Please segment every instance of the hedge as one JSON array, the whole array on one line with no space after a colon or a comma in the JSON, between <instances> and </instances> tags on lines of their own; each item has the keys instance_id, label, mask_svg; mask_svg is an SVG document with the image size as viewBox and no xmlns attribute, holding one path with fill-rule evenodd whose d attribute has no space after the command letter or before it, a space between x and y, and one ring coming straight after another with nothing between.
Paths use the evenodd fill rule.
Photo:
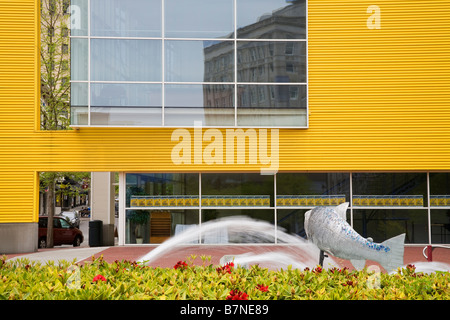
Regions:
<instances>
[{"instance_id":1,"label":"hedge","mask_svg":"<svg viewBox=\"0 0 450 320\"><path fill-rule=\"evenodd\" d=\"M446 300L450 299L450 272L418 273L413 265L398 269L394 274L372 272L366 269L359 271L351 271L346 268L323 269L319 266L303 270L291 268L276 270L271 270L254 265L247 268L236 266L232 263L222 266L215 266L209 263L210 258L202 256L202 262L194 265L195 255L179 262L171 268L150 267L138 262L125 260L106 263L102 256L82 264L64 261L41 263L23 259L12 261L3 256L0 260L0 300L141 300L325 300Z\"/></svg>"}]
</instances>

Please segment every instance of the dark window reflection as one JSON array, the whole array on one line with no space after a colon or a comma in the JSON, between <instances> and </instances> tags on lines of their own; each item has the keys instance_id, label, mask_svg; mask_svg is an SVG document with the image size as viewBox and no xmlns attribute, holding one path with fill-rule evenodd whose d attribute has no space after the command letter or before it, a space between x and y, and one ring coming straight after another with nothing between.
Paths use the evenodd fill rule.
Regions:
<instances>
[{"instance_id":1,"label":"dark window reflection","mask_svg":"<svg viewBox=\"0 0 450 320\"><path fill-rule=\"evenodd\" d=\"M165 0L165 36L175 38L226 38L231 37L234 29L234 20L233 15L234 11L233 0L191 0L187 1L171 0Z\"/></svg>"},{"instance_id":2,"label":"dark window reflection","mask_svg":"<svg viewBox=\"0 0 450 320\"><path fill-rule=\"evenodd\" d=\"M431 243L450 243L450 210L431 210Z\"/></svg>"},{"instance_id":3,"label":"dark window reflection","mask_svg":"<svg viewBox=\"0 0 450 320\"><path fill-rule=\"evenodd\" d=\"M350 175L347 173L277 173L277 193L280 195L325 195L329 196L334 195L344 195L347 202L350 198Z\"/></svg>"},{"instance_id":4,"label":"dark window reflection","mask_svg":"<svg viewBox=\"0 0 450 320\"><path fill-rule=\"evenodd\" d=\"M400 201L400 203L393 203L387 205L402 205L401 201L404 201L408 197L401 197L407 195L420 197L418 205L422 206L427 204L427 178L426 173L355 173L352 175L353 183L353 189L355 195L382 195L399 196L398 199L392 199L392 201Z\"/></svg>"},{"instance_id":5,"label":"dark window reflection","mask_svg":"<svg viewBox=\"0 0 450 320\"><path fill-rule=\"evenodd\" d=\"M243 39L306 39L306 9L305 0L294 0L290 1L280 0L237 0L237 37Z\"/></svg>"},{"instance_id":6,"label":"dark window reflection","mask_svg":"<svg viewBox=\"0 0 450 320\"><path fill-rule=\"evenodd\" d=\"M368 209L364 210L353 210L353 226L355 230L365 238L370 237L376 242L382 242L388 239L403 233L406 233L405 243L428 243L428 217L427 210L417 210L409 209L395 210Z\"/></svg>"},{"instance_id":7,"label":"dark window reflection","mask_svg":"<svg viewBox=\"0 0 450 320\"><path fill-rule=\"evenodd\" d=\"M306 82L306 42L287 42L279 41L275 42L265 41L239 41L237 51L237 81L242 82Z\"/></svg>"}]
</instances>

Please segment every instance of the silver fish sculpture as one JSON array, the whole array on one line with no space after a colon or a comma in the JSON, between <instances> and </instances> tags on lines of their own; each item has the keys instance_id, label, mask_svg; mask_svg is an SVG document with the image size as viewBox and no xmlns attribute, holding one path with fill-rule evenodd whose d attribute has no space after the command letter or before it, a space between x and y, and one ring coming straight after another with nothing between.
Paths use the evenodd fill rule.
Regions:
<instances>
[{"instance_id":1,"label":"silver fish sculpture","mask_svg":"<svg viewBox=\"0 0 450 320\"><path fill-rule=\"evenodd\" d=\"M346 214L348 203L344 203L335 207L317 207L306 212L304 225L308 240L315 244L319 249L336 257L349 260L357 270L363 269L367 260L377 261L388 272L394 270L403 265L404 247L405 234L404 233L380 243L375 243L369 239L364 238L355 231L346 221Z\"/></svg>"}]
</instances>

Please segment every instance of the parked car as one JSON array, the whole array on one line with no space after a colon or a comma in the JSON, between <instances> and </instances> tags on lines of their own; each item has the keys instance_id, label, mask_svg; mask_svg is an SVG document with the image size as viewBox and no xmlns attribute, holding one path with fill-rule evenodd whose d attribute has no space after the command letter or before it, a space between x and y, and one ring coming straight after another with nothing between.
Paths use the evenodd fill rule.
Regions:
<instances>
[{"instance_id":1,"label":"parked car","mask_svg":"<svg viewBox=\"0 0 450 320\"><path fill-rule=\"evenodd\" d=\"M65 212L61 212L61 216L65 217L69 221L77 228L81 227L80 226L80 215L78 212L74 211L63 211Z\"/></svg>"},{"instance_id":2,"label":"parked car","mask_svg":"<svg viewBox=\"0 0 450 320\"><path fill-rule=\"evenodd\" d=\"M82 217L90 217L90 207L86 207L82 208L80 211L79 209L79 213L80 213Z\"/></svg>"},{"instance_id":3,"label":"parked car","mask_svg":"<svg viewBox=\"0 0 450 320\"><path fill-rule=\"evenodd\" d=\"M80 245L84 241L84 237L82 231L77 228L63 217L59 216L54 216L53 221L53 226L54 230L53 237L54 245L72 244L75 247ZM39 221L38 244L39 248L47 248L47 234L48 216L40 216Z\"/></svg>"}]
</instances>

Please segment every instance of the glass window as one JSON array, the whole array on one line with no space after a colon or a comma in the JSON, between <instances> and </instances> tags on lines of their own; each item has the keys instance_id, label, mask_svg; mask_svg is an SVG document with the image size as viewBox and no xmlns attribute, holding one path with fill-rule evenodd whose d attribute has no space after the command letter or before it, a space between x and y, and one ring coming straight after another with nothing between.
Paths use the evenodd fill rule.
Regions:
<instances>
[{"instance_id":1,"label":"glass window","mask_svg":"<svg viewBox=\"0 0 450 320\"><path fill-rule=\"evenodd\" d=\"M422 207L427 204L427 173L353 173L352 177L353 181L353 206L420 206Z\"/></svg>"},{"instance_id":2,"label":"glass window","mask_svg":"<svg viewBox=\"0 0 450 320\"><path fill-rule=\"evenodd\" d=\"M79 83L75 82L71 82L71 124L76 125L88 125L88 83L86 82Z\"/></svg>"},{"instance_id":3,"label":"glass window","mask_svg":"<svg viewBox=\"0 0 450 320\"><path fill-rule=\"evenodd\" d=\"M237 0L237 38L250 39L305 39L306 35L306 6L305 1L266 0Z\"/></svg>"},{"instance_id":4,"label":"glass window","mask_svg":"<svg viewBox=\"0 0 450 320\"><path fill-rule=\"evenodd\" d=\"M445 172L441 173L429 173L430 181L430 206L440 206L438 207L446 206L450 206L450 173Z\"/></svg>"},{"instance_id":5,"label":"glass window","mask_svg":"<svg viewBox=\"0 0 450 320\"><path fill-rule=\"evenodd\" d=\"M92 107L90 108L91 122L92 125L125 126L160 126L162 122L162 108L135 107L120 107L116 106L112 107Z\"/></svg>"},{"instance_id":6,"label":"glass window","mask_svg":"<svg viewBox=\"0 0 450 320\"><path fill-rule=\"evenodd\" d=\"M234 65L233 42L227 41L223 42L213 41L185 41L167 40L165 43L165 80L171 82L201 82L205 81L212 82L232 82L234 79Z\"/></svg>"},{"instance_id":7,"label":"glass window","mask_svg":"<svg viewBox=\"0 0 450 320\"><path fill-rule=\"evenodd\" d=\"M238 60L237 71L237 78L238 82L268 82L299 83L306 82L306 42L287 42L279 41L275 42L263 41L239 41L237 49ZM286 53L286 46L289 45L293 53Z\"/></svg>"},{"instance_id":8,"label":"glass window","mask_svg":"<svg viewBox=\"0 0 450 320\"><path fill-rule=\"evenodd\" d=\"M162 93L160 84L134 83L91 83L91 123L98 125L119 125L142 126L159 126L162 122Z\"/></svg>"},{"instance_id":9,"label":"glass window","mask_svg":"<svg viewBox=\"0 0 450 320\"><path fill-rule=\"evenodd\" d=\"M238 85L237 95L237 120L238 126L255 126L300 127L307 125L307 113L306 109L307 103L306 85Z\"/></svg>"},{"instance_id":10,"label":"glass window","mask_svg":"<svg viewBox=\"0 0 450 320\"><path fill-rule=\"evenodd\" d=\"M165 88L165 126L194 126L197 122L201 122L202 126L218 126L223 125L230 126L234 126L234 85L171 85L167 84Z\"/></svg>"},{"instance_id":11,"label":"glass window","mask_svg":"<svg viewBox=\"0 0 450 320\"><path fill-rule=\"evenodd\" d=\"M68 11L70 14L70 27L72 36L88 36L88 0L71 0L70 2L71 4L68 9Z\"/></svg>"},{"instance_id":12,"label":"glass window","mask_svg":"<svg viewBox=\"0 0 450 320\"><path fill-rule=\"evenodd\" d=\"M71 80L76 81L84 81L88 80L88 40L81 38L72 38L71 41Z\"/></svg>"},{"instance_id":13,"label":"glass window","mask_svg":"<svg viewBox=\"0 0 450 320\"><path fill-rule=\"evenodd\" d=\"M154 173L129 173L126 177L127 184L126 195L126 207L158 207L191 206L199 206L198 201L199 183L198 174L194 173L191 174L187 173L160 174ZM196 196L195 198L183 196ZM166 196L179 196L177 197L168 197ZM197 199L197 203L194 203L195 199ZM172 203L169 201L175 201Z\"/></svg>"},{"instance_id":14,"label":"glass window","mask_svg":"<svg viewBox=\"0 0 450 320\"><path fill-rule=\"evenodd\" d=\"M224 227L220 228L220 224L218 229L208 233L202 234L202 243L213 244L238 243L275 243L275 228L264 233L259 230L246 230L245 232L240 228L231 226L230 228ZM245 216L256 220L268 222L272 224L274 223L274 210L272 209L251 210L245 209L206 209L202 211L202 222L204 222L227 217L236 217Z\"/></svg>"},{"instance_id":15,"label":"glass window","mask_svg":"<svg viewBox=\"0 0 450 320\"><path fill-rule=\"evenodd\" d=\"M162 107L162 97L161 84L134 83L91 83L91 106L97 106L101 107L112 106L116 107L119 106L142 107Z\"/></svg>"},{"instance_id":16,"label":"glass window","mask_svg":"<svg viewBox=\"0 0 450 320\"><path fill-rule=\"evenodd\" d=\"M366 238L371 237L375 242L380 243L386 240L406 232L405 243L428 243L428 217L427 210L401 209L403 210L396 209L387 210L375 209L371 210L367 209L363 210L357 210L353 209L353 228L362 236Z\"/></svg>"},{"instance_id":17,"label":"glass window","mask_svg":"<svg viewBox=\"0 0 450 320\"><path fill-rule=\"evenodd\" d=\"M274 192L274 177L271 175L262 175L254 173L215 173L213 174L202 174L202 197L215 196L225 196L223 195L236 196L229 201L232 201L231 206L249 206L254 207L261 206L265 207L269 206L273 206ZM258 200L262 204L256 204Z\"/></svg>"},{"instance_id":18,"label":"glass window","mask_svg":"<svg viewBox=\"0 0 450 320\"><path fill-rule=\"evenodd\" d=\"M91 36L135 37L161 37L161 0L91 0Z\"/></svg>"},{"instance_id":19,"label":"glass window","mask_svg":"<svg viewBox=\"0 0 450 320\"><path fill-rule=\"evenodd\" d=\"M284 229L285 232L289 234L295 234L301 237L306 238L306 233L304 227L304 220L307 209L292 209L288 210L284 209L277 209L277 226Z\"/></svg>"},{"instance_id":20,"label":"glass window","mask_svg":"<svg viewBox=\"0 0 450 320\"><path fill-rule=\"evenodd\" d=\"M96 81L161 81L161 40L129 40L107 39L91 39L91 80Z\"/></svg>"},{"instance_id":21,"label":"glass window","mask_svg":"<svg viewBox=\"0 0 450 320\"><path fill-rule=\"evenodd\" d=\"M277 206L308 206L337 205L349 201L350 197L350 177L349 173L277 173Z\"/></svg>"},{"instance_id":22,"label":"glass window","mask_svg":"<svg viewBox=\"0 0 450 320\"><path fill-rule=\"evenodd\" d=\"M187 1L169 0L165 0L165 36L175 38L228 38L234 32L233 4L234 0L193 0Z\"/></svg>"},{"instance_id":23,"label":"glass window","mask_svg":"<svg viewBox=\"0 0 450 320\"><path fill-rule=\"evenodd\" d=\"M172 236L176 235L190 227L198 225L199 221L199 210L194 210L173 209L169 210L126 210L126 238L125 243L130 244L138 243L151 244L158 244L168 239ZM193 234L192 238L186 239L186 243L198 243L198 238Z\"/></svg>"},{"instance_id":24,"label":"glass window","mask_svg":"<svg viewBox=\"0 0 450 320\"><path fill-rule=\"evenodd\" d=\"M431 210L431 243L444 244L450 243L450 210Z\"/></svg>"}]
</instances>

